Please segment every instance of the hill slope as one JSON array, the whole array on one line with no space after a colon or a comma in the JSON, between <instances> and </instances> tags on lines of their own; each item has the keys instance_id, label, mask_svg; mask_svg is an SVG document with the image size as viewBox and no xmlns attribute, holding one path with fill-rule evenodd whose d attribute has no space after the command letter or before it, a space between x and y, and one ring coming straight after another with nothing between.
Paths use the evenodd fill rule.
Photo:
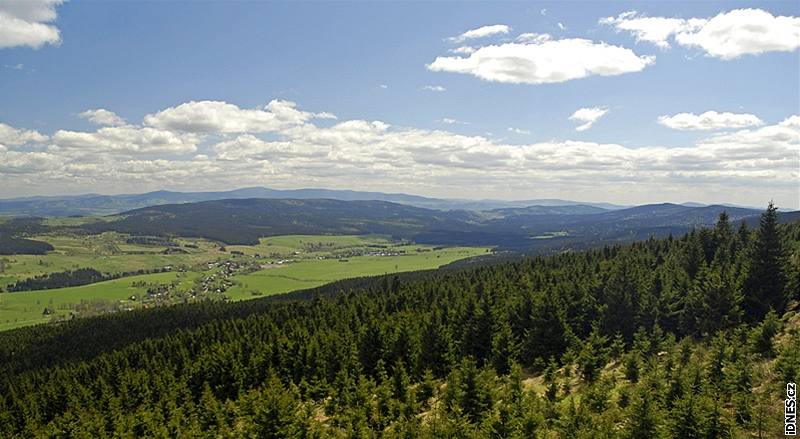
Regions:
<instances>
[{"instance_id":1,"label":"hill slope","mask_svg":"<svg viewBox=\"0 0 800 439\"><path fill-rule=\"evenodd\" d=\"M734 222L756 218L759 212L751 209L717 206L692 207L670 204L647 205L611 211L585 206L506 208L485 212L435 210L379 201L348 201L321 199L296 200L286 199L235 199L155 206L125 212L115 219L87 224L84 228L93 233L110 230L132 234L198 236L233 244L253 244L259 237L286 234L384 234L432 244L493 245L517 249L533 248L544 251L573 248L586 248L593 245L685 233L693 228L711 225L724 210Z\"/></svg>"},{"instance_id":2,"label":"hill slope","mask_svg":"<svg viewBox=\"0 0 800 439\"><path fill-rule=\"evenodd\" d=\"M440 199L397 193L392 194L376 192L322 189L301 189L281 190L258 187L252 187L227 191L211 192L188 192L158 191L140 194L105 195L89 194L76 196L30 197L0 200L0 215L53 216L98 215L109 215L149 206L231 199L261 198L268 199L333 199L345 201L383 201L440 210L488 210L507 207L524 207L533 205L552 206L567 206L582 204L573 201L552 199L515 201L483 200ZM588 203L592 206L605 209L613 209L623 207L607 203Z\"/></svg>"},{"instance_id":3,"label":"hill slope","mask_svg":"<svg viewBox=\"0 0 800 439\"><path fill-rule=\"evenodd\" d=\"M671 240L653 240L623 247L413 276L390 276L317 291L312 300L256 301L245 304L203 304L74 321L55 328L32 328L0 334L0 435L7 437L69 436L198 437L454 437L770 437L779 435L784 384L799 379L800 319L795 311L782 312L796 301L800 271L800 223L774 231L774 217L762 230L735 233L723 222L716 229ZM750 250L781 242L789 257L771 261ZM778 317L756 306L763 298L778 306Z\"/></svg>"},{"instance_id":4,"label":"hill slope","mask_svg":"<svg viewBox=\"0 0 800 439\"><path fill-rule=\"evenodd\" d=\"M261 236L297 234L382 234L410 237L422 231L441 229L462 231L469 228L469 214L465 212L442 212L379 201L347 201L323 199L305 200L283 199L234 199L194 203L161 205L125 212L117 221L92 223L83 227L93 232L112 230L132 234L194 236L218 240L230 244L255 244Z\"/></svg>"}]
</instances>

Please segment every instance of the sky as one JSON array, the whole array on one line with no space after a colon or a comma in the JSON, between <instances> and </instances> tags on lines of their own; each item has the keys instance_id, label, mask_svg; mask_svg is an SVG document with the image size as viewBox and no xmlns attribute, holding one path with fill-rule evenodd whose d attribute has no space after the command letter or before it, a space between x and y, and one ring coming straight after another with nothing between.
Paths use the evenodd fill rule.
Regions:
<instances>
[{"instance_id":1,"label":"sky","mask_svg":"<svg viewBox=\"0 0 800 439\"><path fill-rule=\"evenodd\" d=\"M136 193L154 190L223 190L251 186L279 188L311 187L409 193L436 197L521 199L550 198L635 204L688 201L763 206L771 199L781 208L800 208L800 2L674 2L237 2L113 2L42 0L0 1L0 197L94 193Z\"/></svg>"}]
</instances>

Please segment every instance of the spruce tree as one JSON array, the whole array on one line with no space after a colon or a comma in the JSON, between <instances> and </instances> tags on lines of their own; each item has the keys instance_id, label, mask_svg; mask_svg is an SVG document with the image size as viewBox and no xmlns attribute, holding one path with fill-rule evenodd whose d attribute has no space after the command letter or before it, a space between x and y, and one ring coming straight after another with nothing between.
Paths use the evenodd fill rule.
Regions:
<instances>
[{"instance_id":1,"label":"spruce tree","mask_svg":"<svg viewBox=\"0 0 800 439\"><path fill-rule=\"evenodd\" d=\"M748 275L745 284L745 312L750 321L760 321L771 308L782 314L784 302L784 289L786 282L784 268L786 253L783 247L778 227L778 214L777 209L771 201L766 210L761 216L759 228L756 233L756 237L750 252Z\"/></svg>"}]
</instances>

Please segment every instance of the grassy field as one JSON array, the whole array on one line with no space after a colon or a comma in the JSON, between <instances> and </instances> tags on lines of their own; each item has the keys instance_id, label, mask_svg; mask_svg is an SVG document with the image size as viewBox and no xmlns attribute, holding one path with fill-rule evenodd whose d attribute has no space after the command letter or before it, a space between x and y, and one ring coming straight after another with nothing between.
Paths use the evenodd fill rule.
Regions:
<instances>
[{"instance_id":1,"label":"grassy field","mask_svg":"<svg viewBox=\"0 0 800 439\"><path fill-rule=\"evenodd\" d=\"M0 257L3 266L0 272L0 288L19 280L43 274L81 268L92 268L107 274L111 274L159 268L166 266L191 266L228 256L215 244L204 240L188 239L176 239L175 241L186 254L162 254L168 247L131 244L126 243L127 236L110 232L92 236L68 235L41 235L32 238L50 243L56 249L45 255L19 255ZM197 248L186 247L187 244L197 246Z\"/></svg>"},{"instance_id":2,"label":"grassy field","mask_svg":"<svg viewBox=\"0 0 800 439\"><path fill-rule=\"evenodd\" d=\"M381 246L393 247L398 245L385 237L377 235L333 235L329 236L311 235L286 235L260 239L259 245L249 246L227 246L228 251L240 251L248 255L259 254L263 256L274 254L284 257L294 256L296 251L300 254L312 254L316 256L330 256L338 252L357 249L363 249L371 247L377 249Z\"/></svg>"},{"instance_id":3,"label":"grassy field","mask_svg":"<svg viewBox=\"0 0 800 439\"><path fill-rule=\"evenodd\" d=\"M77 305L96 301L119 301L127 299L134 295L140 296L145 292L146 287L133 286L134 283L142 282L149 283L170 283L176 280L180 282L181 287L190 288L200 273L185 273L169 272L127 277L83 286L57 289L0 294L0 331L49 321L53 317L42 314L45 308L51 309L54 314L65 316Z\"/></svg>"},{"instance_id":4,"label":"grassy field","mask_svg":"<svg viewBox=\"0 0 800 439\"><path fill-rule=\"evenodd\" d=\"M400 246L392 249L405 249L407 254L395 256L356 256L346 258L346 262L336 259L310 260L306 259L291 263L271 267L253 273L235 277L236 284L225 293L234 300L241 300L261 295L272 295L301 289L310 288L334 281L348 278L436 268L460 259L486 254L487 248L463 247L445 248L438 250L433 250L419 246ZM416 252L417 248L427 250Z\"/></svg>"},{"instance_id":5,"label":"grassy field","mask_svg":"<svg viewBox=\"0 0 800 439\"><path fill-rule=\"evenodd\" d=\"M42 314L46 307L57 316L68 316L72 311L81 315L86 304L102 302L102 306L137 307L141 303L125 300L134 295L143 295L148 288L140 283L167 284L179 279L177 290L199 289L198 282L215 275L214 290L223 279L230 285L223 294L232 300L243 300L304 289L347 278L435 268L457 260L486 254L490 249L483 247L455 247L441 248L394 241L382 236L328 236L294 235L263 238L257 245L220 248L218 244L203 240L177 238L173 240L187 254L163 254L167 246L126 243L128 236L115 233L105 233L93 236L43 235L34 238L52 243L56 250L41 256L25 255L4 257L0 277L0 286L37 275L77 268L90 267L105 273L117 273L165 267L184 267L185 273L171 272L133 276L83 286L27 292L0 293L0 331L49 321L54 316ZM222 266L212 264L233 261L241 268L226 276L222 276Z\"/></svg>"}]
</instances>

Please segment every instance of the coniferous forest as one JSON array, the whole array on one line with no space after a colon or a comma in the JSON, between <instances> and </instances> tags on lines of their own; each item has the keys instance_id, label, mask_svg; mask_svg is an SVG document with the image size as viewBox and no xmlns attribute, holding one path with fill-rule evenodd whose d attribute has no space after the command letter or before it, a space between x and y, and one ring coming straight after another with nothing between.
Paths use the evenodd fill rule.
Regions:
<instances>
[{"instance_id":1,"label":"coniferous forest","mask_svg":"<svg viewBox=\"0 0 800 439\"><path fill-rule=\"evenodd\" d=\"M800 376L800 222L778 225L776 209L770 205L756 228L731 223L723 213L714 228L697 230L683 236L492 264L347 282L292 296L230 304L204 303L75 320L52 327L34 327L0 333L0 437L245 437L274 438L349 437L654 438L663 437L698 438L775 437L782 433L784 385Z\"/></svg>"}]
</instances>

